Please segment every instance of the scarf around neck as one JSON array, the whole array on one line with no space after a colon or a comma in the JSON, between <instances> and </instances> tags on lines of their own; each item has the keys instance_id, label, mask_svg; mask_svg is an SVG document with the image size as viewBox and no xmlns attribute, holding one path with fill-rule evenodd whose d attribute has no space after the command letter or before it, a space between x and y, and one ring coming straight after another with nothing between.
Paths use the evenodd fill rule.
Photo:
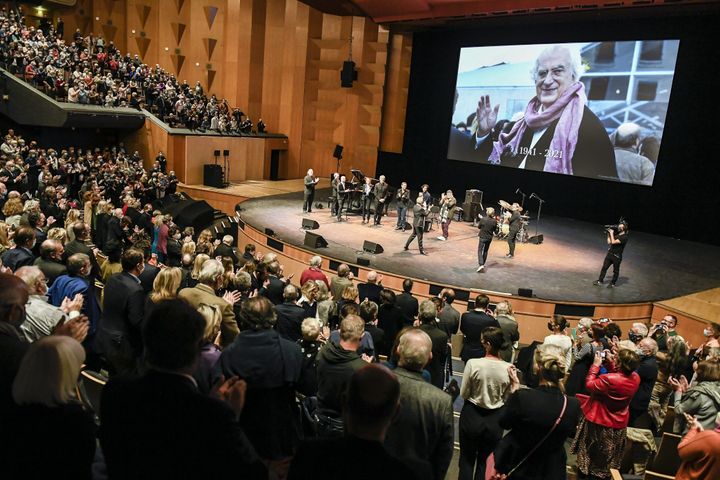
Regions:
<instances>
[{"instance_id":1,"label":"scarf around neck","mask_svg":"<svg viewBox=\"0 0 720 480\"><path fill-rule=\"evenodd\" d=\"M533 97L527 105L523 118L515 123L510 132L501 134L498 140L493 143L493 149L488 160L491 164L501 164L501 154L507 151L517 152L521 140L525 132L529 128L534 131L540 129L546 128L555 121L558 120L545 162L544 171L553 173L572 174L572 160L578 139L579 128L582 121L585 106L588 102L582 82L575 82L550 106L539 112L541 105L537 96ZM561 152L553 156L552 152Z\"/></svg>"}]
</instances>

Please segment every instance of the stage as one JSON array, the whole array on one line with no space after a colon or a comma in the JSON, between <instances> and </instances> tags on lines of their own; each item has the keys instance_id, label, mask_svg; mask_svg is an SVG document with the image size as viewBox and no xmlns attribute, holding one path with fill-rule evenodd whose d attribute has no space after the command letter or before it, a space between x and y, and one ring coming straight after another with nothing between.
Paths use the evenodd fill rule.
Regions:
<instances>
[{"instance_id":1,"label":"stage","mask_svg":"<svg viewBox=\"0 0 720 480\"><path fill-rule=\"evenodd\" d=\"M470 223L452 221L448 241L435 239L441 234L439 226L425 235L425 246L428 256L420 256L416 240L406 252L403 247L410 233L395 230L396 214L392 204L381 226L363 225L360 215L349 215L346 221L338 223L327 206L328 189L317 191L316 202L321 201L325 207L304 215L302 211L302 192L294 192L249 199L242 203L240 215L243 221L261 231L267 227L273 230L278 240L332 259L355 264L358 258L370 259L370 268L425 281L432 284L453 286L462 289L479 289L516 295L519 288L529 288L537 298L553 301L594 304L627 304L652 302L676 297L720 286L720 248L713 246L631 231L625 252L617 287L612 289L591 285L598 275L607 247L602 226L559 217L543 216L539 233L544 234L544 242L539 245L518 243L514 259L506 258L507 242L496 238L491 245L485 273L477 273L477 229ZM301 229L302 218L314 219L321 227L312 231L327 239L328 247L315 249L303 246L305 231ZM385 249L383 254L362 253L363 240L375 241ZM530 225L530 234L536 233L534 217Z\"/></svg>"}]
</instances>

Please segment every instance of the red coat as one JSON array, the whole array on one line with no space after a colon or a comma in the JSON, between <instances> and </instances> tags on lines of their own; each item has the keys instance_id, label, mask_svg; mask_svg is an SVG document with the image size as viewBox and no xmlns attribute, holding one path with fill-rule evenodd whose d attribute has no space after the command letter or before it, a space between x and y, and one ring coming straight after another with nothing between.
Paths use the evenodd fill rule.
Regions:
<instances>
[{"instance_id":1,"label":"red coat","mask_svg":"<svg viewBox=\"0 0 720 480\"><path fill-rule=\"evenodd\" d=\"M308 280L318 280L322 281L329 287L329 283L327 278L323 272L317 269L311 267L303 271L301 275L300 281L300 285L304 285Z\"/></svg>"},{"instance_id":2,"label":"red coat","mask_svg":"<svg viewBox=\"0 0 720 480\"><path fill-rule=\"evenodd\" d=\"M584 415L588 421L603 426L619 429L626 428L629 421L629 405L640 385L640 376L635 372L629 375L621 373L611 373L599 375L599 366L592 365L586 378L586 387L591 396L577 395Z\"/></svg>"}]
</instances>

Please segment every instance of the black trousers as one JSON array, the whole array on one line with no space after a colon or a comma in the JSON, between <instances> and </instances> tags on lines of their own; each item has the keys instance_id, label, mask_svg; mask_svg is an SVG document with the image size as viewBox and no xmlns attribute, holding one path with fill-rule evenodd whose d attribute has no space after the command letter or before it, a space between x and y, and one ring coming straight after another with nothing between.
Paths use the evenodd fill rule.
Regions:
<instances>
[{"instance_id":1,"label":"black trousers","mask_svg":"<svg viewBox=\"0 0 720 480\"><path fill-rule=\"evenodd\" d=\"M488 457L495 449L502 437L503 429L496 423L503 408L492 410L487 410L476 406L470 402L466 401L461 412L459 422L459 440L460 446L459 469L458 480L485 480L485 464Z\"/></svg>"},{"instance_id":2,"label":"black trousers","mask_svg":"<svg viewBox=\"0 0 720 480\"><path fill-rule=\"evenodd\" d=\"M310 192L306 190L304 193L303 211L306 212L311 212L312 210L312 204L314 200L314 196L315 194L314 190Z\"/></svg>"},{"instance_id":3,"label":"black trousers","mask_svg":"<svg viewBox=\"0 0 720 480\"><path fill-rule=\"evenodd\" d=\"M345 203L349 201L346 196L342 195L344 196L338 198L337 202L338 204L336 213L338 220L341 218L343 208L345 207Z\"/></svg>"},{"instance_id":4,"label":"black trousers","mask_svg":"<svg viewBox=\"0 0 720 480\"><path fill-rule=\"evenodd\" d=\"M509 254L513 256L515 251L516 237L519 230L520 229L510 229L507 239L507 241L509 248Z\"/></svg>"},{"instance_id":5,"label":"black trousers","mask_svg":"<svg viewBox=\"0 0 720 480\"><path fill-rule=\"evenodd\" d=\"M376 224L380 224L381 219L384 213L385 205L386 207L386 202L382 202L378 201L375 205L374 222Z\"/></svg>"},{"instance_id":6,"label":"black trousers","mask_svg":"<svg viewBox=\"0 0 720 480\"><path fill-rule=\"evenodd\" d=\"M368 220L369 222L371 210L372 200L370 196L363 196L362 199L362 215L363 221Z\"/></svg>"},{"instance_id":7,"label":"black trousers","mask_svg":"<svg viewBox=\"0 0 720 480\"><path fill-rule=\"evenodd\" d=\"M613 266L613 274L611 282L614 286L619 278L620 263L621 265L622 258L614 254L608 252L604 260L602 268L600 273L599 280L601 282L603 281L608 270L611 265Z\"/></svg>"},{"instance_id":8,"label":"black trousers","mask_svg":"<svg viewBox=\"0 0 720 480\"><path fill-rule=\"evenodd\" d=\"M408 248L411 243L417 237L418 241L419 249L423 253L423 237L424 233L422 224L421 225L413 227L413 231L406 243L405 247Z\"/></svg>"},{"instance_id":9,"label":"black trousers","mask_svg":"<svg viewBox=\"0 0 720 480\"><path fill-rule=\"evenodd\" d=\"M480 238L478 245L478 265L483 266L486 262L491 242L493 238L485 240Z\"/></svg>"}]
</instances>

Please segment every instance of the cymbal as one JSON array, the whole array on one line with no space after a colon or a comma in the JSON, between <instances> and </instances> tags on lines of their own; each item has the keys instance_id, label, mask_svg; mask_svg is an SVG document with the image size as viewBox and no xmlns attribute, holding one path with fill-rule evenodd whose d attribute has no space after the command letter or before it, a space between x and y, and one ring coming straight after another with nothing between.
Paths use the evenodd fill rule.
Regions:
<instances>
[{"instance_id":1,"label":"cymbal","mask_svg":"<svg viewBox=\"0 0 720 480\"><path fill-rule=\"evenodd\" d=\"M503 200L499 200L498 204L503 208L506 209L510 210L512 209L512 205L509 203Z\"/></svg>"},{"instance_id":2,"label":"cymbal","mask_svg":"<svg viewBox=\"0 0 720 480\"><path fill-rule=\"evenodd\" d=\"M530 216L528 215L521 215L521 218L525 220L529 220L530 218Z\"/></svg>"}]
</instances>

